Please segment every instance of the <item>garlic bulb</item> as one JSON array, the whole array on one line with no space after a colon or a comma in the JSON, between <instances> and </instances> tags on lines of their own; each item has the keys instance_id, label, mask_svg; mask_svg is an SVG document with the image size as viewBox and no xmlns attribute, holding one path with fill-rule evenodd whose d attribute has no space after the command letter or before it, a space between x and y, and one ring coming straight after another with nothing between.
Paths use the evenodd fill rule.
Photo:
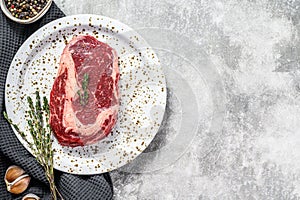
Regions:
<instances>
[{"instance_id":1,"label":"garlic bulb","mask_svg":"<svg viewBox=\"0 0 300 200\"><path fill-rule=\"evenodd\" d=\"M19 194L23 192L27 189L31 179L28 174L25 174L25 171L21 168L17 166L13 165L8 168L5 174L5 178L4 178L7 188L8 191L14 194Z\"/></svg>"}]
</instances>

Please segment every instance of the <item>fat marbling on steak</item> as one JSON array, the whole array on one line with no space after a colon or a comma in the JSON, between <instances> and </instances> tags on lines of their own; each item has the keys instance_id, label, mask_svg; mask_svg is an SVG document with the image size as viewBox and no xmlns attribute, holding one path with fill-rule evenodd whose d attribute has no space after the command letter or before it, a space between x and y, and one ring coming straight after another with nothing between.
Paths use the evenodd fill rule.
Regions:
<instances>
[{"instance_id":1,"label":"fat marbling on steak","mask_svg":"<svg viewBox=\"0 0 300 200\"><path fill-rule=\"evenodd\" d=\"M118 84L119 78L118 59L116 51L108 45L99 41L94 37L86 35L82 35L73 38L70 42L64 49L60 59L60 64L57 76L52 87L50 95L50 125L56 137L61 145L74 147L86 145L94 143L108 135L114 126L117 120L117 115L119 107L119 95Z\"/></svg>"}]
</instances>

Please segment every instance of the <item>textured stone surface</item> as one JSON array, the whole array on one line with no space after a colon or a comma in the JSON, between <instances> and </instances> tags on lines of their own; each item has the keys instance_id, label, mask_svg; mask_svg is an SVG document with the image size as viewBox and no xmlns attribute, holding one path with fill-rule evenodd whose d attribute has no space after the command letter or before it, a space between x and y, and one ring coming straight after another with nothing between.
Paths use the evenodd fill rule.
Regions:
<instances>
[{"instance_id":1,"label":"textured stone surface","mask_svg":"<svg viewBox=\"0 0 300 200\"><path fill-rule=\"evenodd\" d=\"M176 0L100 0L56 0L56 2L66 14L92 13L107 16L118 20L137 30L156 50L167 76L168 90L168 103L164 122L160 131L146 152L150 153L147 161L136 162L112 172L116 199L300 199L300 97L299 72L300 43L299 39L300 1L286 0L261 1L250 0L246 1L232 0L225 1L209 0L194 1ZM164 152L159 150L169 145L176 137L180 137L186 142L184 149L179 146ZM167 30L167 34L175 34L162 40L164 33L153 31L153 27ZM169 162L162 165L162 161L158 159L161 152ZM146 166L154 166L154 172ZM174 152L181 153L173 157ZM192 142L183 139L188 137Z\"/></svg>"}]
</instances>

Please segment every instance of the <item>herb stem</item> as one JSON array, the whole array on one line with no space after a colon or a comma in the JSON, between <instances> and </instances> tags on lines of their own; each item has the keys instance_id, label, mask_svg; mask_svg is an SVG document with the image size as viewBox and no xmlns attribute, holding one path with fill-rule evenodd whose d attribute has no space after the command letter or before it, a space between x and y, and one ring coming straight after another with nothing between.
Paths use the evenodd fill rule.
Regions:
<instances>
[{"instance_id":1,"label":"herb stem","mask_svg":"<svg viewBox=\"0 0 300 200\"><path fill-rule=\"evenodd\" d=\"M87 73L85 73L83 77L82 84L82 88L83 92L82 94L80 90L77 91L78 97L79 95L80 104L84 106L85 105L88 103L89 94L88 93L89 76L89 74Z\"/></svg>"},{"instance_id":2,"label":"herb stem","mask_svg":"<svg viewBox=\"0 0 300 200\"><path fill-rule=\"evenodd\" d=\"M27 123L29 128L29 132L32 136L33 142L30 142L27 138L26 134L20 130L18 126L12 122L12 121L8 116L6 112L3 113L5 118L14 128L20 135L28 145L32 151L36 158L39 164L43 167L45 171L46 177L50 185L50 189L51 195L53 200L57 200L57 193L62 200L63 198L55 185L53 165L53 155L52 142L51 138L52 132L51 128L48 122L49 122L50 111L48 101L45 96L41 104L41 98L38 91L36 91L35 95L36 97L35 105L30 96L27 97L27 101L30 109L26 112L29 114L29 119L27 119Z\"/></svg>"}]
</instances>

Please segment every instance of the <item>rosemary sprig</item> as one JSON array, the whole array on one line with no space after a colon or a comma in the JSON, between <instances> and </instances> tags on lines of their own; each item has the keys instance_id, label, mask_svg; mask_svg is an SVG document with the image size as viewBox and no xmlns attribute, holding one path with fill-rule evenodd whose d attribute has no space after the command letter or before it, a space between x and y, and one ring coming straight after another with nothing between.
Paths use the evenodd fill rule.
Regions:
<instances>
[{"instance_id":1,"label":"rosemary sprig","mask_svg":"<svg viewBox=\"0 0 300 200\"><path fill-rule=\"evenodd\" d=\"M5 118L14 128L20 135L29 146L35 156L37 161L42 166L45 171L46 177L50 185L50 190L52 197L52 199L56 200L58 194L61 199L63 199L56 186L54 180L53 159L53 155L52 142L51 138L52 132L51 128L49 124L49 119L50 111L48 101L46 97L43 97L43 101L41 104L41 98L38 91L35 92L36 97L35 106L30 96L28 96L27 100L29 108L27 112L29 116L27 120L28 128L29 126L29 131L33 139L33 143L28 140L24 132L22 132L16 124L14 124L12 120L8 117L6 112L3 113Z\"/></svg>"},{"instance_id":2,"label":"rosemary sprig","mask_svg":"<svg viewBox=\"0 0 300 200\"><path fill-rule=\"evenodd\" d=\"M80 99L80 104L84 106L85 105L89 102L88 101L89 95L87 90L89 82L89 74L87 73L85 73L83 77L82 83L83 95L79 89L77 92L77 93Z\"/></svg>"}]
</instances>

